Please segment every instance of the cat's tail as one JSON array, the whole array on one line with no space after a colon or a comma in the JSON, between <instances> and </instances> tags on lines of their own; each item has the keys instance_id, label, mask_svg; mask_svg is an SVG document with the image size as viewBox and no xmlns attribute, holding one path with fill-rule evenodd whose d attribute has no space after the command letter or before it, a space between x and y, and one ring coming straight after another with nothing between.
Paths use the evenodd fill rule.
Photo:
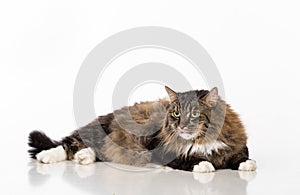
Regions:
<instances>
[{"instance_id":1,"label":"cat's tail","mask_svg":"<svg viewBox=\"0 0 300 195\"><path fill-rule=\"evenodd\" d=\"M32 131L29 135L28 142L29 140L28 145L33 148L29 150L28 150L30 157L36 159L36 154L37 154L44 150L48 150L52 148L54 148L60 145L60 142L55 141L49 138L47 135L40 131Z\"/></svg>"}]
</instances>

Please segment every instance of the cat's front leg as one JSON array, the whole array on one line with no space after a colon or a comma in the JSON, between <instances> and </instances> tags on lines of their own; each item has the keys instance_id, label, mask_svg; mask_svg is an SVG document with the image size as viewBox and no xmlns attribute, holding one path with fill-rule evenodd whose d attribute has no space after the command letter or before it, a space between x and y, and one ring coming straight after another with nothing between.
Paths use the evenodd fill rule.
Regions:
<instances>
[{"instance_id":1,"label":"cat's front leg","mask_svg":"<svg viewBox=\"0 0 300 195\"><path fill-rule=\"evenodd\" d=\"M243 148L238 152L231 157L227 165L227 168L230 168L234 170L245 171L255 171L257 167L256 162L256 161L249 159L249 154L247 146L246 146Z\"/></svg>"},{"instance_id":2,"label":"cat's front leg","mask_svg":"<svg viewBox=\"0 0 300 195\"><path fill-rule=\"evenodd\" d=\"M181 157L179 157L175 159L166 165L172 168L181 170L197 172L202 173L212 172L215 171L213 164L205 160L205 159L193 156L187 158Z\"/></svg>"},{"instance_id":3,"label":"cat's front leg","mask_svg":"<svg viewBox=\"0 0 300 195\"><path fill-rule=\"evenodd\" d=\"M250 160L246 160L245 162L241 162L239 165L239 166L238 170L241 171L255 171L257 167L256 162L257 161L252 160L248 159Z\"/></svg>"}]
</instances>

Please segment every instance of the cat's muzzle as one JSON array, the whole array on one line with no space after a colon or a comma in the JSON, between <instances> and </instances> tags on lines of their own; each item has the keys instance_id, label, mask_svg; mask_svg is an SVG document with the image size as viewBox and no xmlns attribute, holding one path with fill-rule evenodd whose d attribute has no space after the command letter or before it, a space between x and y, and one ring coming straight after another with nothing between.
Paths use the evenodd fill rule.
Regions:
<instances>
[{"instance_id":1,"label":"cat's muzzle","mask_svg":"<svg viewBox=\"0 0 300 195\"><path fill-rule=\"evenodd\" d=\"M184 139L188 140L194 138L195 134L196 136L196 131L192 130L189 129L185 127L186 128L181 129L183 128L178 128L178 130L179 136L183 138Z\"/></svg>"}]
</instances>

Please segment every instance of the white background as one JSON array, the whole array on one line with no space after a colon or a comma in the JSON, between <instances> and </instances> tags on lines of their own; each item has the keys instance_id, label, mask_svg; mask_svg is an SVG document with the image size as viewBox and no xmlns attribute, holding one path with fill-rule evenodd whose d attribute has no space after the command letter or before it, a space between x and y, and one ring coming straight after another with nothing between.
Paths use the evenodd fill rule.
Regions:
<instances>
[{"instance_id":1,"label":"white background","mask_svg":"<svg viewBox=\"0 0 300 195\"><path fill-rule=\"evenodd\" d=\"M299 126L300 94L299 90L300 42L299 1L263 1L259 0L247 1L234 0L222 1L182 1L168 0L134 1L112 0L104 2L98 1L31 1L0 1L0 94L1 142L1 177L6 176L7 187L12 185L16 176L26 178L26 171L22 168L28 161L27 152L27 134L34 129L42 129L50 136L58 139L76 128L73 116L73 91L75 79L82 62L87 55L96 45L109 36L129 28L152 25L172 28L187 34L197 40L208 52L216 63L224 83L227 101L239 112L248 132L251 157L258 161L258 175L265 170L271 174L278 172L299 172L300 157ZM109 112L109 107L100 108L101 101L96 100L97 113ZM250 190L254 191L267 184L257 182ZM19 188L15 188L13 192L19 192L28 187L24 184ZM162 91L155 96L160 97L166 96ZM199 83L199 87L193 84L193 88L204 88ZM283 193L288 184L280 188ZM140 99L135 95L131 102ZM276 179L270 176L270 182Z\"/></svg>"}]
</instances>

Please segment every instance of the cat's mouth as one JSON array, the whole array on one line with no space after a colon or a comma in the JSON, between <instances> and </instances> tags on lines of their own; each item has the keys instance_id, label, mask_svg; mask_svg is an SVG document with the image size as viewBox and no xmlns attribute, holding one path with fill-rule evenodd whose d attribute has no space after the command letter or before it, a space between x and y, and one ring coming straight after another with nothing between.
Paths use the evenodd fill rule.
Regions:
<instances>
[{"instance_id":1,"label":"cat's mouth","mask_svg":"<svg viewBox=\"0 0 300 195\"><path fill-rule=\"evenodd\" d=\"M193 137L197 134L196 133L195 131L191 131L187 129L181 129L179 128L178 130L179 136L183 138L184 139L189 140L193 138L195 138Z\"/></svg>"}]
</instances>

